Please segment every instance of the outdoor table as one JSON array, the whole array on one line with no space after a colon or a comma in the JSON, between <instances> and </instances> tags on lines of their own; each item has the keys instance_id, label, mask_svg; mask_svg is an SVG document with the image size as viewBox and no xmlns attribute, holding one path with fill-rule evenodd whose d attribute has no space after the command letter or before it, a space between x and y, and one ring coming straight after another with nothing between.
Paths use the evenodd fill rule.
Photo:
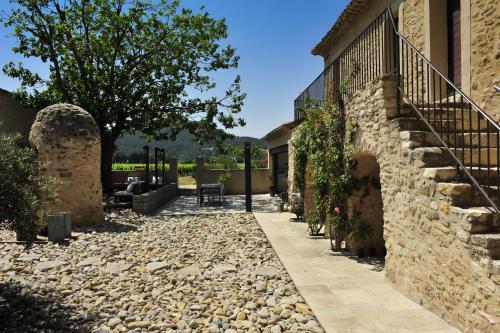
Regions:
<instances>
[{"instance_id":1,"label":"outdoor table","mask_svg":"<svg viewBox=\"0 0 500 333\"><path fill-rule=\"evenodd\" d=\"M198 189L198 195L197 200L199 205L201 206L203 205L204 197L204 193L207 192L210 194L216 193L218 196L218 200L220 204L224 200L223 191L223 184L219 183L214 183L212 184L201 184Z\"/></svg>"}]
</instances>

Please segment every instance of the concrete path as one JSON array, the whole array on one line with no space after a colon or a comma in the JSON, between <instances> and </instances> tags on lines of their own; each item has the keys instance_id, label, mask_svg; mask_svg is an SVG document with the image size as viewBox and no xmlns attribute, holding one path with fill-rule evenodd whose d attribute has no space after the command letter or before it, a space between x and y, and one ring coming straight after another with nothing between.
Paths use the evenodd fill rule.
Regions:
<instances>
[{"instance_id":1,"label":"concrete path","mask_svg":"<svg viewBox=\"0 0 500 333\"><path fill-rule=\"evenodd\" d=\"M329 241L325 239L312 239L307 237L307 226L303 223L288 222L292 214L284 213L261 213L255 212L255 216L297 287L327 332L358 333L372 332L385 333L408 333L412 332L425 333L458 333L459 331L434 314L404 296L384 280L383 263L379 261L360 260L355 257L335 256L329 252Z\"/></svg>"}]
</instances>

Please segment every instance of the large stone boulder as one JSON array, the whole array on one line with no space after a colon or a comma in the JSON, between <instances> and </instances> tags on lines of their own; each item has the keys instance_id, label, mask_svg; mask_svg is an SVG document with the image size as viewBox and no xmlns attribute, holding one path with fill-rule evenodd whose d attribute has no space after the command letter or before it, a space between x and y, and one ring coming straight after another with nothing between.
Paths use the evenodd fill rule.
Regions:
<instances>
[{"instance_id":1,"label":"large stone boulder","mask_svg":"<svg viewBox=\"0 0 500 333\"><path fill-rule=\"evenodd\" d=\"M37 150L39 161L48 162L42 173L60 179L62 183L58 192L58 203L50 209L52 213L67 211L71 212L73 225L78 226L94 225L103 221L104 217L102 203L102 192L100 174L101 148L99 131L96 123L90 114L81 108L70 104L56 104L39 111L32 126L29 138L31 145Z\"/></svg>"}]
</instances>

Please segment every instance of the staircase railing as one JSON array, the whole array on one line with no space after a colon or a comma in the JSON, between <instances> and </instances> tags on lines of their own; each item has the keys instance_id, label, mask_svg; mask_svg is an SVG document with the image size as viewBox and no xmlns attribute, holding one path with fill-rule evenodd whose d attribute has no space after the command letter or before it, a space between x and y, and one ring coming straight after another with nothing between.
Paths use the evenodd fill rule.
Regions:
<instances>
[{"instance_id":1,"label":"staircase railing","mask_svg":"<svg viewBox=\"0 0 500 333\"><path fill-rule=\"evenodd\" d=\"M411 114L422 120L431 132L435 134L443 147L453 157L458 181L466 178L482 195L496 212L500 213L498 205L500 201L500 126L441 72L414 46L399 32L390 7L380 14L355 38L294 101L294 117L297 122L303 117L306 101L320 105L333 96L333 85L338 85L344 98L348 97L376 78L389 74L396 74L398 78L398 111L402 116L403 110L410 110ZM356 70L356 76L351 74Z\"/></svg>"},{"instance_id":2,"label":"staircase railing","mask_svg":"<svg viewBox=\"0 0 500 333\"><path fill-rule=\"evenodd\" d=\"M498 205L500 197L500 125L485 112L433 65L399 32L391 10L387 9L392 28L395 47L396 70L399 78L397 88L407 105L427 126L436 136L455 161L456 166L457 181L464 177L468 179L484 197L497 213L500 213Z\"/></svg>"}]
</instances>

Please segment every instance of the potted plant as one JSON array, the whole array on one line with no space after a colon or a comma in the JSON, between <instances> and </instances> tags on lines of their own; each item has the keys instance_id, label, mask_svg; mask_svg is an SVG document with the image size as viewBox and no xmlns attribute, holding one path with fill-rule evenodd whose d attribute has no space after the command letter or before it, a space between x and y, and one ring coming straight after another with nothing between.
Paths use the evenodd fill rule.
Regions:
<instances>
[{"instance_id":1,"label":"potted plant","mask_svg":"<svg viewBox=\"0 0 500 333\"><path fill-rule=\"evenodd\" d=\"M291 195L290 206L290 212L296 215L296 219L294 220L298 221L303 220L304 210L304 203L300 193L294 193Z\"/></svg>"}]
</instances>

